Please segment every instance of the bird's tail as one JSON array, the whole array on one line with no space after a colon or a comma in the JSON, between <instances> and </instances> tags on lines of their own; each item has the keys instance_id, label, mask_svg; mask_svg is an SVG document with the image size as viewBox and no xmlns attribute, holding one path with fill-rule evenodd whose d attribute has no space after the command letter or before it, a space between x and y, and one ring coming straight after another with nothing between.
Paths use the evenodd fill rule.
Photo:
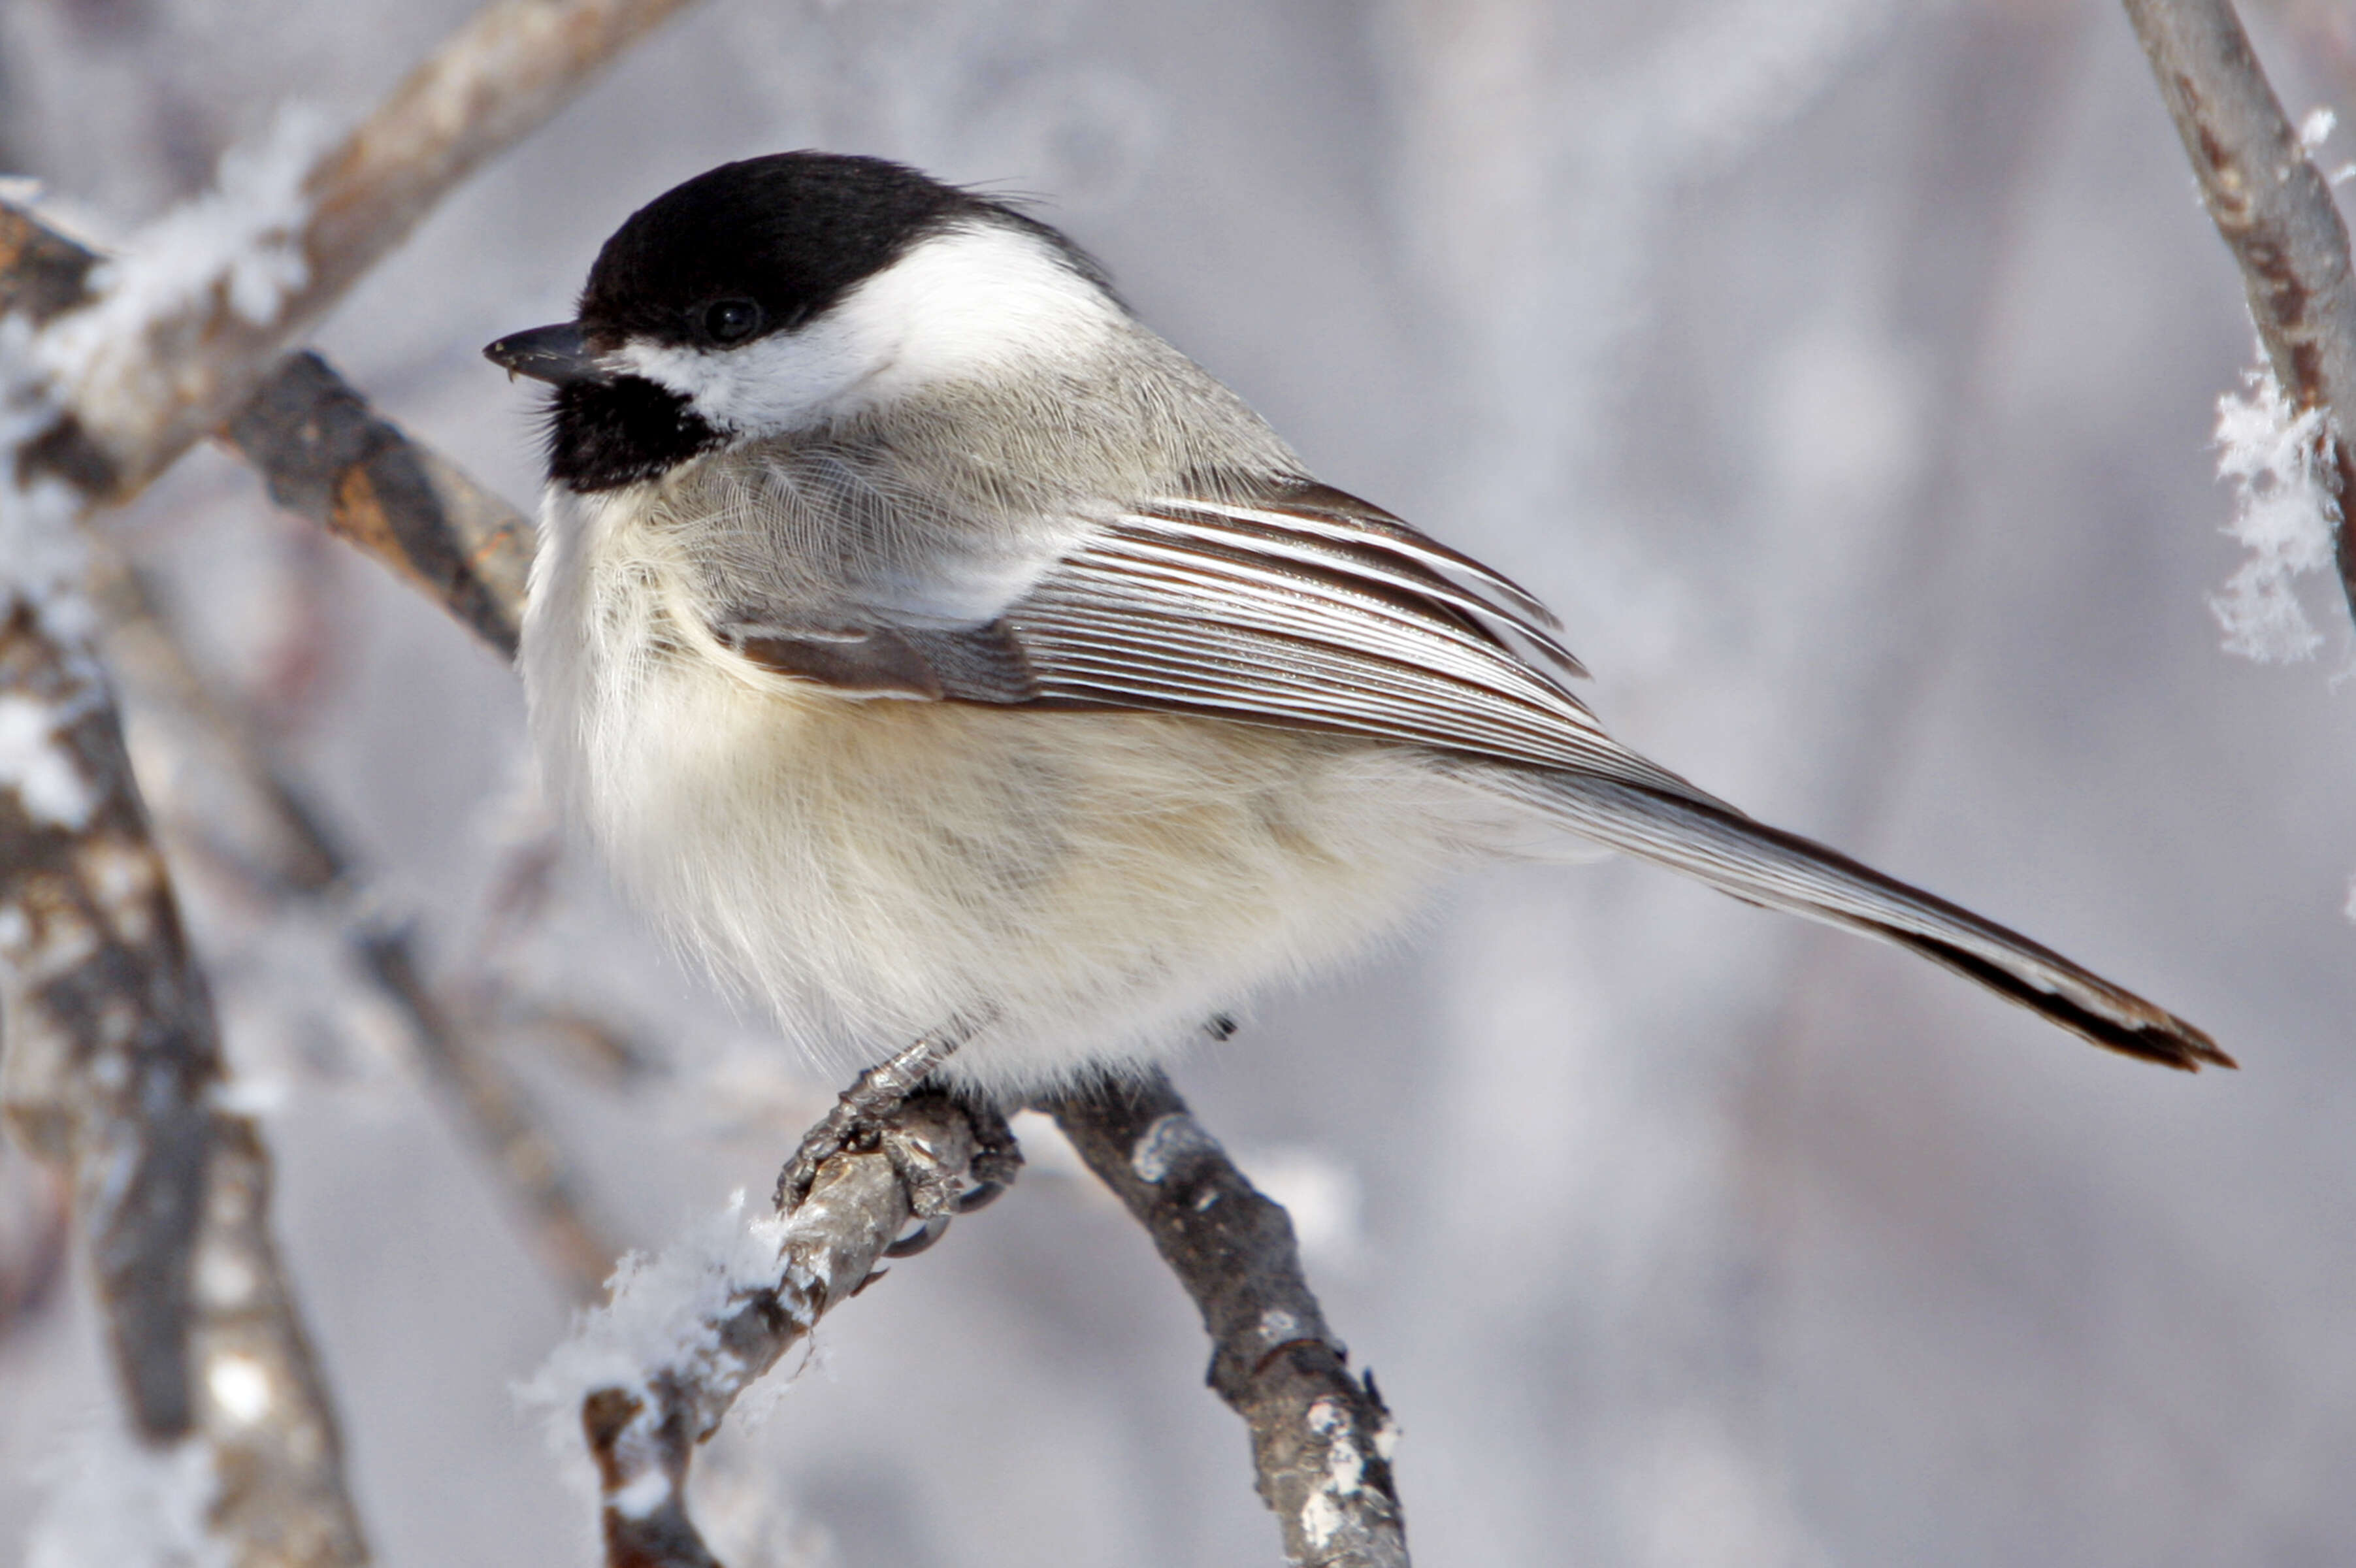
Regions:
<instances>
[{"instance_id":1,"label":"bird's tail","mask_svg":"<svg viewBox=\"0 0 2356 1568\"><path fill-rule=\"evenodd\" d=\"M1494 781L1576 832L1606 847L1682 872L1737 898L1859 931L1913 950L2107 1048L2186 1071L2236 1065L2204 1031L2033 941L1800 836L1762 824L1719 802L1577 773L1519 771Z\"/></svg>"}]
</instances>

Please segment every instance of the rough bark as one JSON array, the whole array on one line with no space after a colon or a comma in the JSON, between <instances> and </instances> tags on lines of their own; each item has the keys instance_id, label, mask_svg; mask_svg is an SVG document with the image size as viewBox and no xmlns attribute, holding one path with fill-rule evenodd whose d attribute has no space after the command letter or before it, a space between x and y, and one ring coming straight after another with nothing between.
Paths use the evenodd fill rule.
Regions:
<instances>
[{"instance_id":1,"label":"rough bark","mask_svg":"<svg viewBox=\"0 0 2356 1568\"><path fill-rule=\"evenodd\" d=\"M735 1282L722 1305L679 1338L664 1365L644 1368L637 1380L589 1390L582 1408L583 1427L599 1473L607 1568L718 1568L687 1512L686 1482L694 1445L716 1431L734 1401L809 1333L826 1312L864 1288L894 1240L912 1219L946 1219L969 1182L977 1148L975 1129L965 1110L933 1094L906 1101L875 1149L841 1153L822 1163L801 1205L762 1232L775 1237L774 1263L757 1278Z\"/></svg>"},{"instance_id":2,"label":"rough bark","mask_svg":"<svg viewBox=\"0 0 2356 1568\"><path fill-rule=\"evenodd\" d=\"M462 28L342 144L306 170L295 231L253 238L278 252L283 285L259 306L229 270L165 306L140 290L137 255L118 270L16 212L0 220L0 308L33 324L27 360L7 365L17 416L30 423L0 478L0 1096L20 1137L67 1174L132 1426L151 1452L198 1459L212 1489L204 1546L241 1565L359 1563L366 1553L343 1482L335 1424L266 1230L268 1160L252 1125L213 1102L223 1072L209 993L186 940L96 652L72 530L91 507L126 498L250 400L288 347L471 168L546 119L592 74L684 0L506 0ZM364 520L367 498L355 495L342 510Z\"/></svg>"}]
</instances>

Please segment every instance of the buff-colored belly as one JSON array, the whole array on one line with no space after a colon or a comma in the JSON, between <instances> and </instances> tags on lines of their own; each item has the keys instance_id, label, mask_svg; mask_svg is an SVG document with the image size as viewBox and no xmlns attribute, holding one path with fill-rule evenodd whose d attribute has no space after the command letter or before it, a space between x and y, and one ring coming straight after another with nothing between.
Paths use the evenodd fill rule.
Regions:
<instances>
[{"instance_id":1,"label":"buff-colored belly","mask_svg":"<svg viewBox=\"0 0 2356 1568\"><path fill-rule=\"evenodd\" d=\"M1053 1079L1084 1061L1136 1055L1186 1032L1258 982L1338 955L1394 919L1442 847L1421 824L1419 772L1407 757L1287 731L1149 714L1050 713L896 701L848 701L812 690L763 689L701 666L650 679L625 711L610 711L584 768L592 823L624 883L700 960L773 1005L789 1030L849 1067L872 1061L917 1033L960 1020L981 1030L964 1058L969 1076L1003 1086Z\"/></svg>"}]
</instances>

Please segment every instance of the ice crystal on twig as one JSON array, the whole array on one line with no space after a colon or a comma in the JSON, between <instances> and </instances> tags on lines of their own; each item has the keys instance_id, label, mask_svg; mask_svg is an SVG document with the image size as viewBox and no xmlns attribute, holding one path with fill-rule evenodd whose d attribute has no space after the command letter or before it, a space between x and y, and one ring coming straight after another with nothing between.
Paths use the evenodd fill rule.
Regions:
<instances>
[{"instance_id":1,"label":"ice crystal on twig","mask_svg":"<svg viewBox=\"0 0 2356 1568\"><path fill-rule=\"evenodd\" d=\"M2223 631L2226 650L2262 662L2291 662L2313 657L2324 641L2295 595L2298 577L2330 569L2340 510L2327 472L2329 431L2322 409L2296 410L2269 369L2260 368L2245 373L2244 392L2221 396L2215 430L2220 477L2233 483L2235 513L2225 531L2251 551L2249 557L2209 603Z\"/></svg>"}]
</instances>

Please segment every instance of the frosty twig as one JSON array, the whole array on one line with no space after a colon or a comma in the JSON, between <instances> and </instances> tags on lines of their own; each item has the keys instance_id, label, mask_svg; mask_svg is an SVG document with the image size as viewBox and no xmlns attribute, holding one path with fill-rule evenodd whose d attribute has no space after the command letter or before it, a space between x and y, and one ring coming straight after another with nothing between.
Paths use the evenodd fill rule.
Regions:
<instances>
[{"instance_id":1,"label":"frosty twig","mask_svg":"<svg viewBox=\"0 0 2356 1568\"><path fill-rule=\"evenodd\" d=\"M637 38L682 7L688 0L500 0L456 31L340 144L316 153L294 133L225 174L224 188L189 211L174 243L107 268L95 282L96 302L54 339L45 359L68 387L69 413L37 439L41 462L89 493L123 500L247 402L294 343L470 171L543 123Z\"/></svg>"},{"instance_id":2,"label":"frosty twig","mask_svg":"<svg viewBox=\"0 0 2356 1568\"><path fill-rule=\"evenodd\" d=\"M865 1286L891 1243L911 1219L944 1217L967 1184L976 1152L976 1130L964 1110L937 1094L905 1101L877 1149L837 1155L821 1164L807 1196L790 1214L733 1229L717 1255L670 1256L622 1279L613 1305L593 1318L542 1380L555 1400L579 1395L582 1424L599 1473L607 1568L716 1568L686 1511L685 1484L693 1447L717 1429L731 1404L830 1309Z\"/></svg>"},{"instance_id":3,"label":"frosty twig","mask_svg":"<svg viewBox=\"0 0 2356 1568\"><path fill-rule=\"evenodd\" d=\"M2349 442L2356 428L2356 278L2351 278L2349 235L2332 195L2263 73L2230 0L2124 0L2200 184L2208 212L2240 265L2252 314L2276 380L2298 410L2327 410L2328 473L2337 502L2335 555L2344 593L2356 614L2356 546L2346 513L2356 494L2356 466Z\"/></svg>"},{"instance_id":4,"label":"frosty twig","mask_svg":"<svg viewBox=\"0 0 2356 1568\"><path fill-rule=\"evenodd\" d=\"M225 437L260 470L278 504L355 544L431 596L499 651L512 657L531 546L530 520L382 419L318 355L297 351L279 360L246 405L225 419ZM0 203L0 312L16 311L41 326L87 300L88 280L102 258L25 211ZM60 424L35 440L56 444Z\"/></svg>"},{"instance_id":5,"label":"frosty twig","mask_svg":"<svg viewBox=\"0 0 2356 1568\"><path fill-rule=\"evenodd\" d=\"M173 1548L251 1567L343 1568L367 1557L343 1477L336 1425L266 1228L270 1163L252 1123L214 1103L224 1075L209 992L186 940L93 642L98 619L82 594L83 558L76 526L91 498L19 446L0 483L0 1101L17 1136L66 1176L132 1429L159 1463L192 1466L207 1498L198 1540ZM10 224L0 243L11 264L0 300L10 331L51 323L80 299L91 266L67 242ZM53 432L67 423L14 338L0 372L9 425Z\"/></svg>"},{"instance_id":6,"label":"frosty twig","mask_svg":"<svg viewBox=\"0 0 2356 1568\"><path fill-rule=\"evenodd\" d=\"M6 1027L0 1099L27 1144L67 1172L131 1423L151 1458L194 1478L203 1504L186 1527L200 1538L161 1544L189 1560L325 1568L365 1561L331 1414L267 1232L268 1158L252 1124L214 1102L224 1075L209 992L188 949L94 647L76 526L91 507L127 497L245 402L291 342L470 168L552 113L590 73L682 0L509 0L479 16L338 148L309 164L284 145L174 220L124 263L111 266L11 217L1 234L0 424L7 433L0 481L0 1015Z\"/></svg>"},{"instance_id":7,"label":"frosty twig","mask_svg":"<svg viewBox=\"0 0 2356 1568\"><path fill-rule=\"evenodd\" d=\"M457 1102L468 1131L492 1161L528 1215L541 1258L578 1301L595 1300L619 1252L586 1212L579 1194L582 1183L533 1112L522 1088L480 1036L477 1019L427 983L409 927L380 918L349 918L361 878L359 869L250 715L235 708L197 669L139 575L118 564L100 572L100 603L109 623L108 647L136 685L205 732L262 813L273 840L268 865L250 868L267 897L333 905L358 966L400 1012L424 1063Z\"/></svg>"}]
</instances>

